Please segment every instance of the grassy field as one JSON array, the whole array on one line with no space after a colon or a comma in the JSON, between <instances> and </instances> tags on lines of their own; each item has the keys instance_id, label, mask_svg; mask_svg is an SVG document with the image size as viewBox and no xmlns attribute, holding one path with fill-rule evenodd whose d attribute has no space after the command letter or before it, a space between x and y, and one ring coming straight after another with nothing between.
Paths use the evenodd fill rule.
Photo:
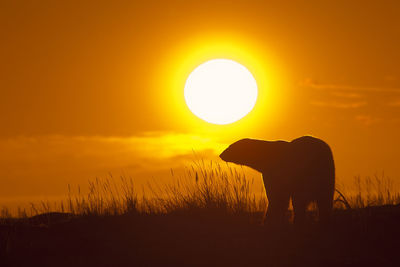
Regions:
<instances>
[{"instance_id":1,"label":"grassy field","mask_svg":"<svg viewBox=\"0 0 400 267\"><path fill-rule=\"evenodd\" d=\"M0 266L211 266L399 266L400 260L397 253L400 236L400 195L393 191L393 182L383 175L367 178L356 177L353 188L338 188L335 198L335 208L331 224L323 228L318 225L316 209L311 205L308 214L308 224L299 230L291 223L292 211L287 212L288 223L272 229L263 225L263 215L268 201L261 190L254 190L253 181L247 178L244 171L238 168L199 161L186 170L185 174L179 177L171 170L174 182L165 186L149 185L148 195L140 194L132 179L123 177L119 178L96 179L89 183L89 191L85 194L71 188L65 201L54 204L44 202L39 205L32 205L29 210L20 210L14 217L6 208L1 211L0 237Z\"/></svg>"}]
</instances>

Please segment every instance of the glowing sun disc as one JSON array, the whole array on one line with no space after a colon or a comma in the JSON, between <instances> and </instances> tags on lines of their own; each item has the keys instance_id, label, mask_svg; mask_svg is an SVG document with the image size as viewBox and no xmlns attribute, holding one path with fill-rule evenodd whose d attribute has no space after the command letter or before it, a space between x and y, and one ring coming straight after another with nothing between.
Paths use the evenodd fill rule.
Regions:
<instances>
[{"instance_id":1,"label":"glowing sun disc","mask_svg":"<svg viewBox=\"0 0 400 267\"><path fill-rule=\"evenodd\" d=\"M256 81L250 71L242 65L234 61L225 59L215 59L206 62L200 65L191 73L187 79L184 90L184 95L186 103L190 110L198 117L210 123L222 125L232 123L246 116L253 108L256 102L258 93Z\"/></svg>"}]
</instances>

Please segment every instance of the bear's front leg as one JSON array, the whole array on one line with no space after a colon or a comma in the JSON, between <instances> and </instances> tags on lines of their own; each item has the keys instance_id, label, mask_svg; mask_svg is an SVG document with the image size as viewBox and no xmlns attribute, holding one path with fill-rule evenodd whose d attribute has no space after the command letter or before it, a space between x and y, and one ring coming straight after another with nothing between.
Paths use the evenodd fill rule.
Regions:
<instances>
[{"instance_id":1,"label":"bear's front leg","mask_svg":"<svg viewBox=\"0 0 400 267\"><path fill-rule=\"evenodd\" d=\"M278 187L270 186L265 185L268 201L268 206L265 218L265 224L270 225L279 226L285 223L286 216L285 216L288 209L290 197L289 191L283 189Z\"/></svg>"},{"instance_id":2,"label":"bear's front leg","mask_svg":"<svg viewBox=\"0 0 400 267\"><path fill-rule=\"evenodd\" d=\"M283 225L285 222L285 217L288 207L289 202L289 198L286 199L288 200L282 200L277 202L275 201L270 201L268 207L266 214L266 218L265 221L267 225L277 225L275 226Z\"/></svg>"}]
</instances>

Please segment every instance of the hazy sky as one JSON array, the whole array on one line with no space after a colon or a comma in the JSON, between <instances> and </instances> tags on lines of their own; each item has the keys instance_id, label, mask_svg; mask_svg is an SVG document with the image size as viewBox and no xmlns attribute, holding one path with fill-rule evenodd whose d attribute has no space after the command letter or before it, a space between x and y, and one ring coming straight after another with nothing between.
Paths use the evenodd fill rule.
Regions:
<instances>
[{"instance_id":1,"label":"hazy sky","mask_svg":"<svg viewBox=\"0 0 400 267\"><path fill-rule=\"evenodd\" d=\"M1 1L0 6L0 152L0 199L63 194L68 183L83 184L90 178L124 171L143 180L167 176L170 168L180 167L193 158L193 148L206 158L213 158L228 144L242 137L290 140L303 135L312 134L327 141L333 149L339 179L351 180L354 175L371 175L382 171L400 182L399 152L400 144L400 5L398 1L180 1ZM233 126L211 126L193 116L183 103L183 85L190 69L214 57L224 57L240 61L259 76L260 99L254 111Z\"/></svg>"}]
</instances>

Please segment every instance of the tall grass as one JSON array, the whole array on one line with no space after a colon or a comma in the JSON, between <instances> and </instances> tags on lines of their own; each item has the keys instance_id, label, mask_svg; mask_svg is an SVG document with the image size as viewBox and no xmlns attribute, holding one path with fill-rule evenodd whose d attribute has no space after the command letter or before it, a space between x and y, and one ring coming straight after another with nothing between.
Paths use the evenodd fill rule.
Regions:
<instances>
[{"instance_id":1,"label":"tall grass","mask_svg":"<svg viewBox=\"0 0 400 267\"><path fill-rule=\"evenodd\" d=\"M135 213L138 209L138 200L132 178L127 178L122 176L117 180L111 175L107 178L102 179L97 177L94 181L89 181L89 190L87 194L82 194L79 186L76 194L73 192L70 185L68 187L68 195L65 206L62 201L62 206L66 207L66 211L78 215L117 215L127 213Z\"/></svg>"},{"instance_id":2,"label":"tall grass","mask_svg":"<svg viewBox=\"0 0 400 267\"><path fill-rule=\"evenodd\" d=\"M353 185L349 187L345 188L346 187L341 188L339 192L345 192L343 197L352 208L362 208L370 206L391 205L395 205L400 203L400 192L396 190L396 186L394 180L382 173L383 174L376 174L373 176L368 176L363 178L359 176L354 177Z\"/></svg>"},{"instance_id":3,"label":"tall grass","mask_svg":"<svg viewBox=\"0 0 400 267\"><path fill-rule=\"evenodd\" d=\"M94 215L151 214L189 212L203 212L212 213L260 215L264 213L268 204L263 186L255 190L254 178L246 177L245 169L227 164L221 164L210 161L197 160L190 166L185 168L183 174L178 175L171 170L172 182L161 185L156 183L148 184L146 191L139 196L139 191L132 178L124 177L115 178L111 175L106 178L97 178L89 182L87 192L83 194L79 185L75 190L69 185L66 199L56 203L42 202L38 204L31 204L30 209L19 209L15 216L25 218L43 213L56 212L66 212L76 215ZM354 178L354 186L350 188L339 187L335 199L335 208L361 208L373 205L400 204L400 193L393 191L394 185L393 180L383 175L381 176L367 177L363 179L359 176ZM6 207L0 210L0 218L10 218L12 214Z\"/></svg>"},{"instance_id":4,"label":"tall grass","mask_svg":"<svg viewBox=\"0 0 400 267\"><path fill-rule=\"evenodd\" d=\"M222 166L218 163L198 161L186 169L183 177L176 177L175 182L162 187L151 187L151 191L153 196L152 208L157 207L158 211L163 212L170 212L194 210L202 210L232 213L246 213L264 211L267 204L267 200L261 187L258 195L254 190L254 179L247 178L242 168L235 168L226 164ZM171 170L172 176L175 175Z\"/></svg>"},{"instance_id":5,"label":"tall grass","mask_svg":"<svg viewBox=\"0 0 400 267\"><path fill-rule=\"evenodd\" d=\"M184 170L184 174L178 175L171 170L172 182L166 184L150 183L141 195L132 178L123 176L116 178L111 175L105 178L96 178L88 183L88 189L85 194L79 185L75 188L68 184L68 193L65 200L56 203L44 202L37 204L31 203L30 208L17 211L17 217L28 217L51 212L67 212L76 215L96 215L147 214L172 213L183 212L199 212L204 211L208 212L237 214L244 213L253 213L264 212L268 203L262 188L254 192L254 178L248 178L242 168L226 164L222 165L210 161L198 160ZM4 208L0 212L0 217L7 218L12 216L8 209Z\"/></svg>"}]
</instances>

